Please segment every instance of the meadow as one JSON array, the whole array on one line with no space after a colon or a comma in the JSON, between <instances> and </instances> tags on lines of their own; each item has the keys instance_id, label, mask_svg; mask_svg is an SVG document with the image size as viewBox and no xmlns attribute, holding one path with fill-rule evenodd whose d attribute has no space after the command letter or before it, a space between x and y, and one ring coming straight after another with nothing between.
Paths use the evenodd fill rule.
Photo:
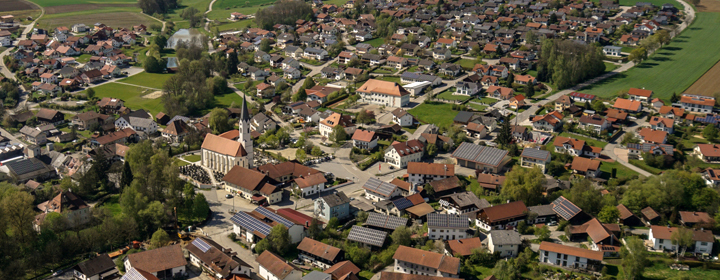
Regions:
<instances>
[{"instance_id":1,"label":"meadow","mask_svg":"<svg viewBox=\"0 0 720 280\"><path fill-rule=\"evenodd\" d=\"M108 97L119 98L125 101L125 106L135 110L143 109L150 112L153 116L164 110L161 98L151 99L141 97L152 92L153 91L133 86L110 82L94 88L96 98Z\"/></svg>"},{"instance_id":2,"label":"meadow","mask_svg":"<svg viewBox=\"0 0 720 280\"><path fill-rule=\"evenodd\" d=\"M143 72L138 74L137 74L127 78L120 80L120 82L142 86L159 89L162 89L163 85L173 74L159 74Z\"/></svg>"},{"instance_id":3,"label":"meadow","mask_svg":"<svg viewBox=\"0 0 720 280\"><path fill-rule=\"evenodd\" d=\"M670 43L657 51L647 60L627 71L604 80L582 90L583 92L609 98L632 87L649 89L654 91L654 95L668 102L673 93L681 94L720 60L720 36L717 36L717 27L720 23L720 13L698 13L694 23ZM702 92L687 92L695 94L702 94Z\"/></svg>"},{"instance_id":4,"label":"meadow","mask_svg":"<svg viewBox=\"0 0 720 280\"><path fill-rule=\"evenodd\" d=\"M453 110L452 109L452 104L443 103L437 102L430 102L421 104L414 108L408 111L408 112L414 116L419 120L424 123L430 123L434 124L438 126L448 126L452 125L454 119L458 112Z\"/></svg>"},{"instance_id":5,"label":"meadow","mask_svg":"<svg viewBox=\"0 0 720 280\"><path fill-rule=\"evenodd\" d=\"M33 0L31 1L43 7L63 6L67 5L88 4L100 4L98 3L107 4L120 4L137 3L137 0L110 0L106 1L100 0L101 1L95 0L64 0L60 1L56 0Z\"/></svg>"},{"instance_id":6,"label":"meadow","mask_svg":"<svg viewBox=\"0 0 720 280\"><path fill-rule=\"evenodd\" d=\"M39 20L37 25L39 28L50 29L61 26L71 27L73 24L82 23L91 26L99 22L103 23L114 28L121 27L132 28L132 26L143 24L147 26L159 22L148 16L140 13L140 9L133 7L105 7L97 10L87 10L64 13L52 14L46 14Z\"/></svg>"},{"instance_id":7,"label":"meadow","mask_svg":"<svg viewBox=\"0 0 720 280\"><path fill-rule=\"evenodd\" d=\"M217 20L221 20L229 18L232 12L238 12L246 15L250 15L254 14L257 10L265 6L268 6L275 2L275 0L248 0L244 1L228 0L217 0L213 5L213 11L207 14L209 19Z\"/></svg>"}]
</instances>

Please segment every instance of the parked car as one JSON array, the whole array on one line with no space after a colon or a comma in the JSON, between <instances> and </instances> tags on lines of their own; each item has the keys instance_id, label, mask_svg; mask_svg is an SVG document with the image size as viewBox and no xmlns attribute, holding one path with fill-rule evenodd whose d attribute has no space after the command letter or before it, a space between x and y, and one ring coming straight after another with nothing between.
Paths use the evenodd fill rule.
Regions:
<instances>
[{"instance_id":1,"label":"parked car","mask_svg":"<svg viewBox=\"0 0 720 280\"><path fill-rule=\"evenodd\" d=\"M226 196L225 197L229 199L234 197L233 196L232 194L226 194Z\"/></svg>"}]
</instances>

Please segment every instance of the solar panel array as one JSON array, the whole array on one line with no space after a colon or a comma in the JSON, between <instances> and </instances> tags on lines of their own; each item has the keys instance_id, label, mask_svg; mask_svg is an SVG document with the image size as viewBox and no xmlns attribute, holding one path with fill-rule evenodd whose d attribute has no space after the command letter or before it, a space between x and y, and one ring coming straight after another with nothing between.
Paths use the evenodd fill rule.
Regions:
<instances>
[{"instance_id":1,"label":"solar panel array","mask_svg":"<svg viewBox=\"0 0 720 280\"><path fill-rule=\"evenodd\" d=\"M146 278L135 269L134 268L130 270L120 279L123 280L147 280Z\"/></svg>"},{"instance_id":2,"label":"solar panel array","mask_svg":"<svg viewBox=\"0 0 720 280\"><path fill-rule=\"evenodd\" d=\"M582 211L582 210L564 197L560 196L556 200L552 202L552 207L555 212L562 218L566 220L569 220L575 216Z\"/></svg>"},{"instance_id":3,"label":"solar panel array","mask_svg":"<svg viewBox=\"0 0 720 280\"><path fill-rule=\"evenodd\" d=\"M460 145L452 155L454 157L470 161L493 166L497 166L507 154L507 151L491 147L486 146L482 146L470 143L465 142Z\"/></svg>"},{"instance_id":4,"label":"solar panel array","mask_svg":"<svg viewBox=\"0 0 720 280\"><path fill-rule=\"evenodd\" d=\"M433 227L456 228L465 228L469 227L468 220L467 216L458 216L454 215L433 213L429 213L427 216L427 222L429 227Z\"/></svg>"},{"instance_id":5,"label":"solar panel array","mask_svg":"<svg viewBox=\"0 0 720 280\"><path fill-rule=\"evenodd\" d=\"M403 210L408 208L414 206L414 204L406 198L403 197L392 201L392 202L398 210Z\"/></svg>"},{"instance_id":6,"label":"solar panel array","mask_svg":"<svg viewBox=\"0 0 720 280\"><path fill-rule=\"evenodd\" d=\"M363 187L364 188L371 191L387 196L391 196L392 192L398 187L394 185L386 182L385 182L373 177L370 177Z\"/></svg>"},{"instance_id":7,"label":"solar panel array","mask_svg":"<svg viewBox=\"0 0 720 280\"><path fill-rule=\"evenodd\" d=\"M246 213L241 211L235 214L231 219L231 221L239 226L244 228L251 232L257 231L267 236L270 234L271 228L270 226L260 221Z\"/></svg>"},{"instance_id":8,"label":"solar panel array","mask_svg":"<svg viewBox=\"0 0 720 280\"><path fill-rule=\"evenodd\" d=\"M382 247L386 238L387 232L362 227L354 225L351 230L347 238L349 240L362 243L367 244L378 247Z\"/></svg>"},{"instance_id":9,"label":"solar panel array","mask_svg":"<svg viewBox=\"0 0 720 280\"><path fill-rule=\"evenodd\" d=\"M372 212L370 212L365 224L368 225L387 229L394 230L401 226L406 226L408 219L400 217L393 216Z\"/></svg>"},{"instance_id":10,"label":"solar panel array","mask_svg":"<svg viewBox=\"0 0 720 280\"><path fill-rule=\"evenodd\" d=\"M292 226L296 224L292 222L275 213L274 213L267 209L263 207L256 207L255 211L272 220L281 224L282 224L288 228L292 227Z\"/></svg>"},{"instance_id":11,"label":"solar panel array","mask_svg":"<svg viewBox=\"0 0 720 280\"><path fill-rule=\"evenodd\" d=\"M206 253L211 247L210 245L205 242L202 238L195 238L192 243L193 245L199 249L204 253Z\"/></svg>"}]
</instances>

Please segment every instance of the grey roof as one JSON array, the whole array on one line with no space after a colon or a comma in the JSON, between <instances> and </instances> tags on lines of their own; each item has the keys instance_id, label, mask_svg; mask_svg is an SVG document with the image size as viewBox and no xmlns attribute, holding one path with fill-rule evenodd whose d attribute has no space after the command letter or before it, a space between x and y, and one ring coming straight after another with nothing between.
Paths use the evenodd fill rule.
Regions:
<instances>
[{"instance_id":1,"label":"grey roof","mask_svg":"<svg viewBox=\"0 0 720 280\"><path fill-rule=\"evenodd\" d=\"M453 200L459 207L463 207L471 205L475 205L479 209L487 208L491 206L489 202L485 199L479 199L474 193L470 192L461 192L459 193L455 193L441 197L442 198L449 198Z\"/></svg>"},{"instance_id":2,"label":"grey roof","mask_svg":"<svg viewBox=\"0 0 720 280\"><path fill-rule=\"evenodd\" d=\"M353 241L361 243L367 244L378 247L382 247L387 236L387 232L378 230L371 229L353 225L348 235L347 240Z\"/></svg>"},{"instance_id":3,"label":"grey roof","mask_svg":"<svg viewBox=\"0 0 720 280\"><path fill-rule=\"evenodd\" d=\"M367 43L360 43L356 45L356 48L363 49L368 49L372 48L372 45L371 45Z\"/></svg>"},{"instance_id":4,"label":"grey roof","mask_svg":"<svg viewBox=\"0 0 720 280\"><path fill-rule=\"evenodd\" d=\"M27 126L23 126L20 131L20 133L33 137L37 137L42 131Z\"/></svg>"},{"instance_id":5,"label":"grey roof","mask_svg":"<svg viewBox=\"0 0 720 280\"><path fill-rule=\"evenodd\" d=\"M366 225L387 229L394 230L401 226L406 226L409 218L405 218L387 215L374 212L370 212L365 224Z\"/></svg>"},{"instance_id":6,"label":"grey roof","mask_svg":"<svg viewBox=\"0 0 720 280\"><path fill-rule=\"evenodd\" d=\"M338 206L342 204L349 203L350 199L343 193L345 192L339 192L331 194L321 197L328 205L328 206L333 207Z\"/></svg>"},{"instance_id":7,"label":"grey roof","mask_svg":"<svg viewBox=\"0 0 720 280\"><path fill-rule=\"evenodd\" d=\"M385 196L390 196L397 187L397 186L380 180L374 177L372 177L368 179L368 180L363 186L363 188L369 191L384 195Z\"/></svg>"},{"instance_id":8,"label":"grey roof","mask_svg":"<svg viewBox=\"0 0 720 280\"><path fill-rule=\"evenodd\" d=\"M536 213L539 217L545 216L549 216L556 215L556 214L552 208L552 204L548 204L546 205L541 205L528 207L528 211L531 212Z\"/></svg>"},{"instance_id":9,"label":"grey roof","mask_svg":"<svg viewBox=\"0 0 720 280\"><path fill-rule=\"evenodd\" d=\"M519 233L513 230L492 230L490 233L490 237L492 240L493 245L500 245L521 244L521 237Z\"/></svg>"},{"instance_id":10,"label":"grey roof","mask_svg":"<svg viewBox=\"0 0 720 280\"><path fill-rule=\"evenodd\" d=\"M314 270L302 277L302 280L327 280L332 279L332 275L322 272L315 270Z\"/></svg>"},{"instance_id":11,"label":"grey roof","mask_svg":"<svg viewBox=\"0 0 720 280\"><path fill-rule=\"evenodd\" d=\"M291 53L295 52L299 49L302 50L302 49L296 46L287 46L284 50L285 52L289 52Z\"/></svg>"},{"instance_id":12,"label":"grey roof","mask_svg":"<svg viewBox=\"0 0 720 280\"><path fill-rule=\"evenodd\" d=\"M424 74L413 72L404 72L401 76L401 78L418 80L432 82L439 78L439 77L431 75Z\"/></svg>"},{"instance_id":13,"label":"grey roof","mask_svg":"<svg viewBox=\"0 0 720 280\"><path fill-rule=\"evenodd\" d=\"M427 223L429 227L457 228L465 229L469 228L469 223L467 217L447 214L429 213L427 216Z\"/></svg>"},{"instance_id":14,"label":"grey roof","mask_svg":"<svg viewBox=\"0 0 720 280\"><path fill-rule=\"evenodd\" d=\"M486 146L482 146L472 143L464 142L453 152L452 157L469 161L483 164L493 166L499 166L503 159L508 153L508 151Z\"/></svg>"},{"instance_id":15,"label":"grey roof","mask_svg":"<svg viewBox=\"0 0 720 280\"><path fill-rule=\"evenodd\" d=\"M326 51L323 51L325 50L314 48L309 48L305 49L306 54L307 53L316 54L321 54Z\"/></svg>"},{"instance_id":16,"label":"grey roof","mask_svg":"<svg viewBox=\"0 0 720 280\"><path fill-rule=\"evenodd\" d=\"M144 118L131 116L128 121L131 125L131 126L138 127L149 128L154 121L151 119Z\"/></svg>"},{"instance_id":17,"label":"grey roof","mask_svg":"<svg viewBox=\"0 0 720 280\"><path fill-rule=\"evenodd\" d=\"M456 116L454 119L455 122L461 122L465 123L470 122L474 114L473 112L464 111L460 111Z\"/></svg>"},{"instance_id":18,"label":"grey roof","mask_svg":"<svg viewBox=\"0 0 720 280\"><path fill-rule=\"evenodd\" d=\"M107 254L103 254L78 264L73 268L78 271L79 271L83 274L89 278L96 275L109 270L115 269L115 264Z\"/></svg>"},{"instance_id":19,"label":"grey roof","mask_svg":"<svg viewBox=\"0 0 720 280\"><path fill-rule=\"evenodd\" d=\"M524 148L521 154L521 157L525 157L543 160L546 160L550 158L550 153L549 151L532 148Z\"/></svg>"},{"instance_id":20,"label":"grey roof","mask_svg":"<svg viewBox=\"0 0 720 280\"><path fill-rule=\"evenodd\" d=\"M46 169L50 171L48 167L41 161L35 158L24 159L16 160L5 163L5 165L17 175L23 175L29 173Z\"/></svg>"}]
</instances>

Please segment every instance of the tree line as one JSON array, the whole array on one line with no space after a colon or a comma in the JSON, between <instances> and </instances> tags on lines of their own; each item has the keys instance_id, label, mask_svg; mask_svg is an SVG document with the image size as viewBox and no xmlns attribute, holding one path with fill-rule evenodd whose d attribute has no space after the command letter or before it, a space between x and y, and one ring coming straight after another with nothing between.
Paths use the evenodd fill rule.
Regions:
<instances>
[{"instance_id":1,"label":"tree line","mask_svg":"<svg viewBox=\"0 0 720 280\"><path fill-rule=\"evenodd\" d=\"M177 8L179 4L177 0L138 0L138 5L144 13L149 15L158 14L163 14L168 13L172 9Z\"/></svg>"},{"instance_id":2,"label":"tree line","mask_svg":"<svg viewBox=\"0 0 720 280\"><path fill-rule=\"evenodd\" d=\"M550 39L544 39L541 45L540 60L538 64L538 80L552 83L558 87L558 89L563 89L572 86L590 78L600 75L605 71L605 65L603 61L604 56L599 48L595 46L576 42L568 40Z\"/></svg>"},{"instance_id":3,"label":"tree line","mask_svg":"<svg viewBox=\"0 0 720 280\"><path fill-rule=\"evenodd\" d=\"M303 19L308 21L312 20L313 14L312 7L307 2L295 0L278 0L273 6L258 10L255 14L255 21L259 28L270 30L275 24L294 25L298 19Z\"/></svg>"}]
</instances>

